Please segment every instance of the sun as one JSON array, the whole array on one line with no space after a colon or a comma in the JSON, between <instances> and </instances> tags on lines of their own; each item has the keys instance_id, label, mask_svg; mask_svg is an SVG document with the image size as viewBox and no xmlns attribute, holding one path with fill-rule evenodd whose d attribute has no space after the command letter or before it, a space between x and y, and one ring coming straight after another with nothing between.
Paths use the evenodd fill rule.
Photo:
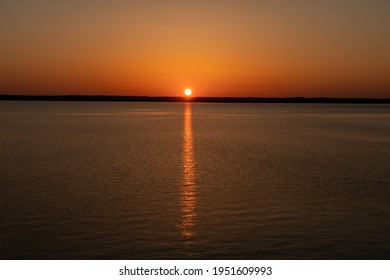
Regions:
<instances>
[{"instance_id":1,"label":"sun","mask_svg":"<svg viewBox=\"0 0 390 280\"><path fill-rule=\"evenodd\" d=\"M184 94L187 96L191 96L192 94L192 90L190 88L186 88L184 91Z\"/></svg>"}]
</instances>

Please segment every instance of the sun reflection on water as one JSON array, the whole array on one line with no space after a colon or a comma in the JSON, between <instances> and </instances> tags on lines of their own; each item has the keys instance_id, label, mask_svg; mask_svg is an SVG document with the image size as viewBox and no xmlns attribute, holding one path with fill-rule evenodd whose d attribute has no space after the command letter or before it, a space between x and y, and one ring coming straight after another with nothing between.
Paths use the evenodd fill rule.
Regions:
<instances>
[{"instance_id":1,"label":"sun reflection on water","mask_svg":"<svg viewBox=\"0 0 390 280\"><path fill-rule=\"evenodd\" d=\"M182 236L186 239L185 243L187 250L193 243L193 238L195 234L196 226L196 200L197 194L195 170L195 163L193 142L192 119L191 103L186 103L185 105L183 139L183 154L182 158L183 172L183 179L180 193L181 213L181 230ZM190 252L186 253L190 255Z\"/></svg>"}]
</instances>

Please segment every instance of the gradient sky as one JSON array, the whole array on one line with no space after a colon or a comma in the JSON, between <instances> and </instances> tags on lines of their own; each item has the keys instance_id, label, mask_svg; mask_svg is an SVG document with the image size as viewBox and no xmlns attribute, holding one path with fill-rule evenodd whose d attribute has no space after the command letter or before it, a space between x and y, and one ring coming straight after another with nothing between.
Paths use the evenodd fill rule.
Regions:
<instances>
[{"instance_id":1,"label":"gradient sky","mask_svg":"<svg viewBox=\"0 0 390 280\"><path fill-rule=\"evenodd\" d=\"M295 96L381 97L390 98L390 0L329 0L325 1L283 0L278 1L246 0L155 0L113 0L109 1L87 0L2 0L0 4L0 94L103 94L126 95L182 95L184 87L192 87L195 96L247 96L272 97Z\"/></svg>"}]
</instances>

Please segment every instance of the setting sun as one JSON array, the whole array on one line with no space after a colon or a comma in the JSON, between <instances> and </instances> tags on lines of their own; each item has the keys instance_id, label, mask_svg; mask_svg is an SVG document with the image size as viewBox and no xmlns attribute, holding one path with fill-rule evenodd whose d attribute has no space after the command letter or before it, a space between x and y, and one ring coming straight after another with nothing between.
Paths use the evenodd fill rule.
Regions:
<instances>
[{"instance_id":1,"label":"setting sun","mask_svg":"<svg viewBox=\"0 0 390 280\"><path fill-rule=\"evenodd\" d=\"M184 94L187 96L191 96L192 94L192 90L188 88L184 90Z\"/></svg>"}]
</instances>

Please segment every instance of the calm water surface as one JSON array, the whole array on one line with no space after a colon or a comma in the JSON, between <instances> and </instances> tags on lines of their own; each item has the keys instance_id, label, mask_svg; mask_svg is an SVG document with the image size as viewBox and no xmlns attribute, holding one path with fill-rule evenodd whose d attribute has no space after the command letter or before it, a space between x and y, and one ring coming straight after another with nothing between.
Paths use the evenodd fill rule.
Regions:
<instances>
[{"instance_id":1,"label":"calm water surface","mask_svg":"<svg viewBox=\"0 0 390 280\"><path fill-rule=\"evenodd\" d=\"M0 259L267 259L390 259L390 105L237 104L47 102L0 102Z\"/></svg>"}]
</instances>

